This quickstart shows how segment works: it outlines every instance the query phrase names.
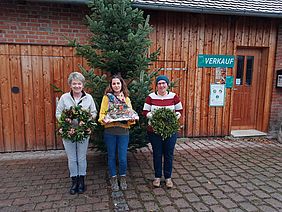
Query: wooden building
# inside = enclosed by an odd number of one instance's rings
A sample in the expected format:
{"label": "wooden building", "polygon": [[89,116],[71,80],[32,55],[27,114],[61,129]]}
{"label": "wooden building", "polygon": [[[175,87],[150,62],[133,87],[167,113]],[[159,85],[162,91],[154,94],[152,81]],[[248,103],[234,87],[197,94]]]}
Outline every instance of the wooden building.
{"label": "wooden building", "polygon": [[[150,17],[150,22],[156,30],[150,35],[153,42],[151,52],[161,46],[161,53],[159,58],[152,68],[159,69],[172,80],[180,79],[178,85],[174,90],[180,96],[184,106],[184,115],[181,121],[183,126],[182,137],[212,136],[223,136],[230,135],[232,129],[255,129],[267,133],[276,132],[282,117],[282,88],[276,88],[276,71],[282,68],[282,10],[276,1],[225,1],[221,0],[209,1],[164,1],[134,0],[132,6],[142,8]],[[55,107],[57,95],[52,88],[51,83],[68,91],[66,80],[67,76],[72,70],[78,70],[77,63],[85,65],[85,61],[81,58],[77,57],[73,49],[66,46],[65,36],[76,39],[82,43],[86,43],[89,32],[82,20],[88,11],[84,0],[33,0],[17,1],[1,0],[0,5],[2,12],[0,16],[0,136],[0,152],[55,149],[63,147],[55,134]],[[225,89],[224,106],[210,106],[210,86],[216,82],[217,68],[213,67],[198,67],[199,55],[227,55],[235,57],[234,68],[225,68],[227,76],[233,76],[233,86]]]}

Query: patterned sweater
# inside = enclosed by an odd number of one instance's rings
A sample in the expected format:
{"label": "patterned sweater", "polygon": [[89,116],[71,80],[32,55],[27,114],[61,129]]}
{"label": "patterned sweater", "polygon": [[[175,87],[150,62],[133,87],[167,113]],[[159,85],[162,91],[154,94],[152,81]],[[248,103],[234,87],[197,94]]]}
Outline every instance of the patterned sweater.
{"label": "patterned sweater", "polygon": [[[155,92],[150,94],[146,97],[145,103],[143,109],[143,115],[150,119],[152,116],[152,112],[157,109],[165,107],[179,114],[179,118],[183,110],[182,103],[181,103],[179,98],[175,93],[171,92],[164,96],[158,95],[157,92]],[[151,128],[150,123],[149,121],[148,130],[149,131],[153,131],[152,126]]]}
{"label": "patterned sweater", "polygon": [[[107,95],[104,95],[102,101],[99,116],[98,122],[100,122],[102,126],[103,124],[105,128],[115,127],[130,128],[131,125],[135,124],[135,121],[128,121],[124,123],[125,122],[113,122],[105,124],[103,121],[108,111],[109,107],[109,99]],[[125,101],[128,106],[128,107],[132,108],[131,102],[129,98],[130,97],[126,97]]]}

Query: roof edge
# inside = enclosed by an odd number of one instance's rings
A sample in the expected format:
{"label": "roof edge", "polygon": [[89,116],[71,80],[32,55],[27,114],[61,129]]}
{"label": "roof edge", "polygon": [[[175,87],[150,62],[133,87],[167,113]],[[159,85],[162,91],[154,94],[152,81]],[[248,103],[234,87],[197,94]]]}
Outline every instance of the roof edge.
{"label": "roof edge", "polygon": [[[136,8],[142,9],[153,10],[162,10],[166,11],[183,12],[199,13],[212,14],[228,15],[245,16],[265,17],[272,18],[282,18],[282,13],[277,13],[259,12],[243,11],[227,10],[223,10],[211,8],[200,8],[202,7],[194,8],[190,8],[172,5],[172,6],[165,5],[149,4],[139,3],[135,3],[134,0],[130,0],[132,1],[132,6]],[[55,3],[76,4],[85,4],[85,5],[89,3],[89,0],[27,0],[25,1],[36,2],[44,2]]]}
{"label": "roof edge", "polygon": [[70,4],[83,4],[87,5],[89,1],[90,0],[27,0],[25,1],[32,2],[41,2],[45,3],[43,2],[50,3],[55,3]]}
{"label": "roof edge", "polygon": [[282,13],[268,13],[245,11],[223,10],[208,8],[191,8],[175,6],[158,5],[135,3],[133,1],[132,6],[140,9],[155,10],[161,10],[179,12],[187,12],[196,13],[215,14],[228,15],[247,16],[265,17],[272,18],[282,18]]}

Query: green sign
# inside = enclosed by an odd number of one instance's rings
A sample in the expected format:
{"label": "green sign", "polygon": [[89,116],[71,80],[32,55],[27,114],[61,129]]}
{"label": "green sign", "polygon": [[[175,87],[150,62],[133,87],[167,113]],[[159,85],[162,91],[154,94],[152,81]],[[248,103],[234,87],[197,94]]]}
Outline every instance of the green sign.
{"label": "green sign", "polygon": [[235,57],[231,55],[205,55],[201,54],[199,55],[198,56],[198,67],[220,67],[233,68],[234,66]]}
{"label": "green sign", "polygon": [[233,87],[234,77],[232,76],[226,76],[226,88],[232,88]]}

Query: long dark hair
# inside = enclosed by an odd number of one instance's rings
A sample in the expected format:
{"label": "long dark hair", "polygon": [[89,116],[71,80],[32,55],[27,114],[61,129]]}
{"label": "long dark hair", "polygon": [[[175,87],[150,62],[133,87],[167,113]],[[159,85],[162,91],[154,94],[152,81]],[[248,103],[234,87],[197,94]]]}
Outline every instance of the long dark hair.
{"label": "long dark hair", "polygon": [[126,82],[124,80],[120,75],[113,75],[111,78],[110,82],[106,89],[105,90],[104,94],[106,95],[108,93],[114,93],[114,92],[111,85],[112,85],[112,80],[115,79],[119,79],[121,83],[122,87],[121,88],[121,92],[123,92],[124,96],[127,97],[129,96],[129,93]]}

